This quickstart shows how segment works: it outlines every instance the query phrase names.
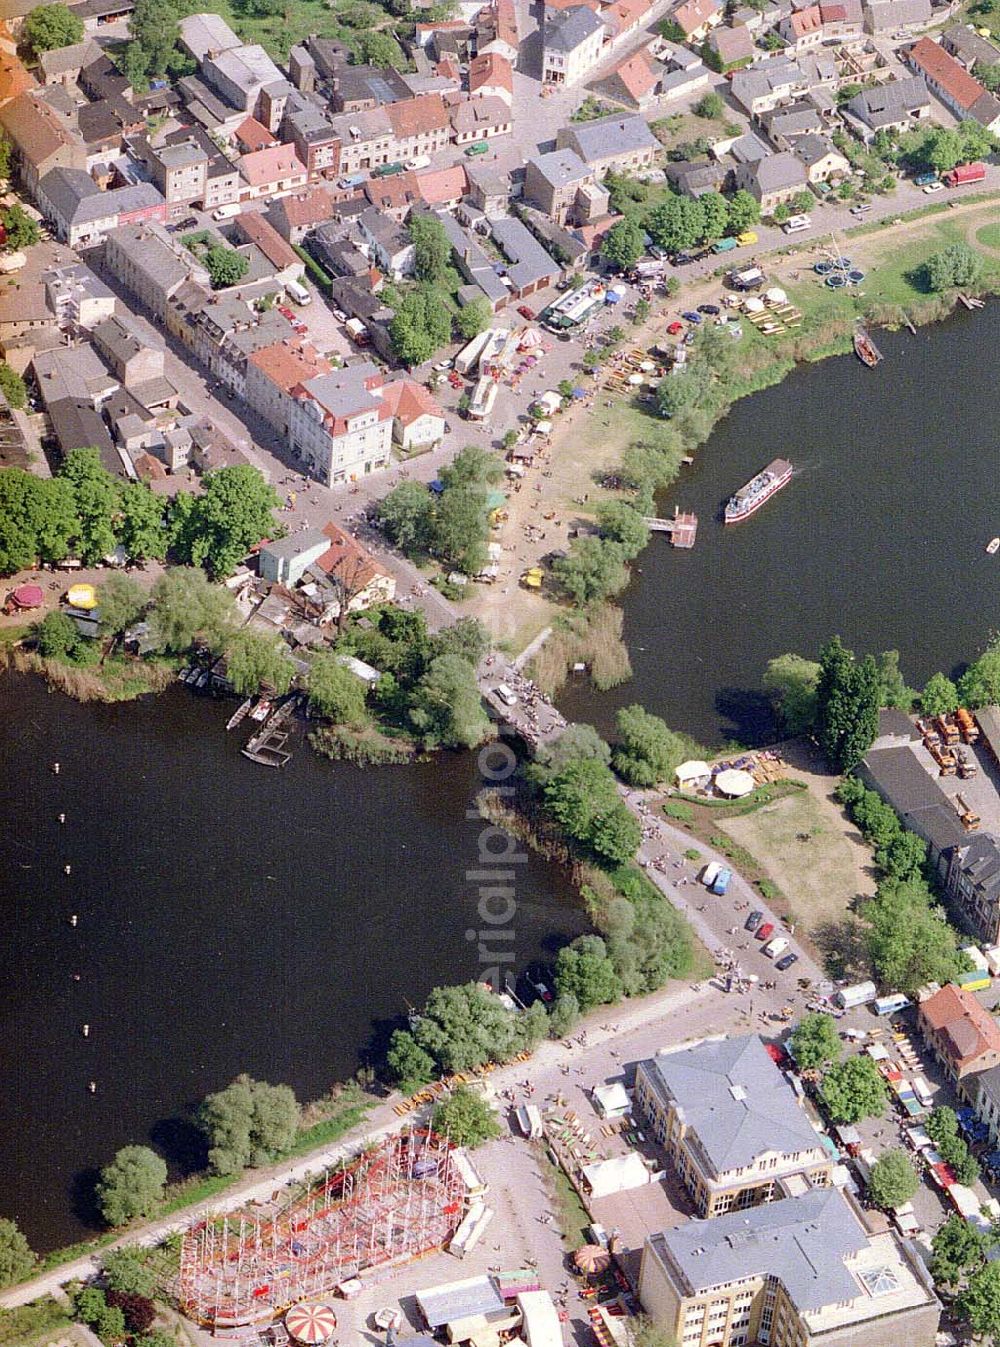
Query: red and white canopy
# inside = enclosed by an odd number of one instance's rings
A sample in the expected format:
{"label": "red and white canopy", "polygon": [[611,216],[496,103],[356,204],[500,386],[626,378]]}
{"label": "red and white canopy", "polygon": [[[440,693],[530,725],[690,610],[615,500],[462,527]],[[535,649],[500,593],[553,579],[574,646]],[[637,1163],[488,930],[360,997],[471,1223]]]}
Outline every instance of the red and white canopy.
{"label": "red and white canopy", "polygon": [[337,1319],[333,1308],[329,1304],[314,1302],[303,1302],[288,1310],[285,1317],[285,1325],[290,1335],[300,1343],[312,1345],[324,1344],[333,1336],[337,1327]]}

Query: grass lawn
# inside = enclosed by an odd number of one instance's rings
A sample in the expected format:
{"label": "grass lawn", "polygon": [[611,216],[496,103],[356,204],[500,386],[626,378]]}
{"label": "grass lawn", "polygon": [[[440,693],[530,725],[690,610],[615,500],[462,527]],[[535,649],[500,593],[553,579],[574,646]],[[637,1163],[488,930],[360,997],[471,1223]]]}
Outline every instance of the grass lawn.
{"label": "grass lawn", "polygon": [[1000,223],[993,222],[984,226],[977,231],[975,237],[978,243],[985,247],[996,250],[1000,250]]}
{"label": "grass lawn", "polygon": [[49,1296],[42,1300],[18,1308],[0,1310],[0,1343],[5,1347],[26,1347],[30,1344],[54,1342],[58,1336],[65,1341],[67,1329],[71,1331],[72,1321],[69,1312]]}
{"label": "grass lawn", "polygon": [[797,792],[742,817],[719,819],[716,826],[749,852],[786,895],[792,917],[814,940],[826,925],[842,921],[859,892],[873,893],[874,886],[860,864],[868,855],[849,838],[850,825],[837,821],[809,790]]}
{"label": "grass lawn", "polygon": [[321,0],[285,0],[282,14],[262,17],[250,17],[238,12],[230,0],[214,0],[213,11],[221,16],[245,42],[261,44],[276,60],[285,61],[290,48],[313,34],[325,38],[339,39],[352,46],[358,31],[347,26],[339,18],[339,12],[344,6],[340,4],[328,4]]}
{"label": "grass lawn", "polygon": [[652,124],[651,128],[665,150],[672,150],[680,144],[704,138],[717,140],[730,133],[728,128],[735,124],[730,122],[727,108],[719,118],[700,117],[692,113],[674,113]]}
{"label": "grass lawn", "polygon": [[551,1194],[559,1226],[565,1241],[570,1248],[575,1249],[589,1242],[587,1232],[590,1222],[590,1218],[577,1192],[560,1166],[551,1159],[547,1151],[541,1164],[544,1181]]}

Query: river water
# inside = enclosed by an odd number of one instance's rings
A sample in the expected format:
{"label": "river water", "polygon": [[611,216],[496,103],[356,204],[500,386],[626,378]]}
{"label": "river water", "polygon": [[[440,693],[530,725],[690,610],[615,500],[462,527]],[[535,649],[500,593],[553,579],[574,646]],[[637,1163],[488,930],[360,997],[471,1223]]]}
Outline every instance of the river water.
{"label": "river water", "polygon": [[[613,733],[615,709],[635,701],[711,746],[732,738],[757,743],[775,732],[770,711],[759,691],[767,660],[789,650],[815,659],[823,642],[836,631],[859,652],[899,649],[907,682],[919,688],[938,668],[950,673],[975,657],[999,622],[1000,556],[985,556],[984,545],[1000,531],[1000,392],[996,356],[1000,337],[1000,303],[978,314],[961,310],[947,322],[910,332],[876,334],[886,360],[873,372],[849,355],[798,369],[779,385],[738,403],[658,505],[659,514],[672,513],[675,502],[700,516],[696,549],[680,552],[655,535],[624,597],[625,635],[635,673],[632,681],[604,695],[592,691],[584,679],[572,683],[559,703],[565,714]],[[724,499],[775,456],[789,458],[797,469],[792,482],[748,521],[726,528],[720,520]]]}
{"label": "river water", "polygon": [[[478,948],[465,934],[480,927],[476,870],[482,822],[465,817],[481,784],[475,754],[442,755],[428,764],[365,771],[319,758],[300,740],[291,764],[281,773],[249,763],[238,751],[246,733],[223,731],[233,704],[200,699],[178,685],[160,697],[117,707],[83,706],[48,691],[39,679],[0,675],[0,734],[4,768],[0,782],[0,904],[6,957],[0,999],[3,1050],[0,1110],[1,1214],[16,1218],[34,1246],[42,1250],[91,1234],[88,1195],[94,1173],[122,1144],[156,1141],[172,1156],[185,1151],[186,1133],[177,1121],[188,1107],[241,1072],[293,1086],[301,1099],[314,1098],[358,1067],[359,1053],[409,1001],[418,1004],[432,986],[479,976]],[[516,866],[515,952],[520,967],[586,928],[583,913],[556,872],[533,855]]]}

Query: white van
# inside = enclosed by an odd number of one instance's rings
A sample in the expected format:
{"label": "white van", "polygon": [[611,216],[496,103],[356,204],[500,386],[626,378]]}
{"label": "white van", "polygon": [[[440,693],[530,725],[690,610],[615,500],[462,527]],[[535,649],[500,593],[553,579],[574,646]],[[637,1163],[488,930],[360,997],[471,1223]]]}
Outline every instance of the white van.
{"label": "white van", "polygon": [[430,157],[426,155],[419,155],[405,161],[405,169],[412,171],[418,171],[429,167],[432,161]]}
{"label": "white van", "polygon": [[701,874],[700,880],[706,887],[710,887],[715,881],[720,871],[721,867],[718,863],[713,862],[706,865]]}
{"label": "white van", "polygon": [[763,948],[763,953],[768,957],[774,959],[783,953],[788,947],[789,941],[783,937],[776,937],[765,944]]}
{"label": "white van", "polygon": [[294,279],[290,279],[285,283],[285,288],[289,296],[300,306],[306,306],[312,302],[312,296],[310,292],[303,283]]}
{"label": "white van", "polygon": [[505,684],[498,684],[495,690],[497,696],[503,703],[509,707],[515,706],[518,702],[517,695]]}
{"label": "white van", "polygon": [[792,215],[784,224],[783,227],[785,233],[789,234],[806,230],[811,226],[811,216],[804,214]]}
{"label": "white van", "polygon": [[241,205],[238,203],[231,203],[220,206],[212,214],[212,219],[218,222],[233,218],[241,213]]}

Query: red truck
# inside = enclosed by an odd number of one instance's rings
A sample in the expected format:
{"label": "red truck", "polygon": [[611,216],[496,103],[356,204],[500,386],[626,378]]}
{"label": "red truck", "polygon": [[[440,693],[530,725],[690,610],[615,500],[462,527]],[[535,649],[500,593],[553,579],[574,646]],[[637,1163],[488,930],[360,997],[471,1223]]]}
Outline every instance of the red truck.
{"label": "red truck", "polygon": [[986,164],[979,162],[974,162],[957,166],[943,175],[943,180],[948,187],[952,187],[982,181],[986,176]]}

